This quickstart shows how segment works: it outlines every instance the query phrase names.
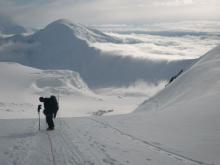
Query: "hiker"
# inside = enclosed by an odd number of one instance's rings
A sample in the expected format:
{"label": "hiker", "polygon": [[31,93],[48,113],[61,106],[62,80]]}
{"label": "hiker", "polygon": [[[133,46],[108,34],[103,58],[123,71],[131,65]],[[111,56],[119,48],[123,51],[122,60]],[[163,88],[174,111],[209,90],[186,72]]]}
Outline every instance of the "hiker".
{"label": "hiker", "polygon": [[50,98],[46,98],[42,97],[39,98],[39,101],[44,103],[44,109],[43,113],[44,113],[46,117],[46,121],[48,125],[47,131],[48,130],[54,130],[54,125],[53,118],[55,118],[58,110],[59,109],[57,100],[55,96],[51,96]]}

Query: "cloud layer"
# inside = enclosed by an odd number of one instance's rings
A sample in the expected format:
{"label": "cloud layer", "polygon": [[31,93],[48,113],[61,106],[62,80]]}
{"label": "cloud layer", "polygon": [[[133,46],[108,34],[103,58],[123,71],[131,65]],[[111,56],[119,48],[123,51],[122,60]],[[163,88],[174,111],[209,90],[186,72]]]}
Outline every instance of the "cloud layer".
{"label": "cloud layer", "polygon": [[96,92],[99,93],[103,93],[110,96],[116,96],[114,95],[121,97],[133,96],[138,97],[144,96],[146,99],[146,97],[149,98],[153,96],[157,93],[164,88],[167,83],[166,81],[162,81],[154,84],[155,83],[149,83],[139,80],[133,84],[129,86],[125,87],[117,88],[110,87],[112,88],[105,88],[97,89]]}
{"label": "cloud layer", "polygon": [[188,20],[204,20],[211,19],[220,20],[219,8],[220,10],[220,2],[217,0],[149,0],[79,0],[34,0],[1,0],[0,5],[0,10],[20,22],[30,26],[41,26],[60,18],[67,18],[73,21],[80,22],[85,24],[102,23],[137,23],[165,21]]}
{"label": "cloud layer", "polygon": [[124,43],[117,44],[111,43],[94,43],[91,45],[111,54],[120,54],[126,56],[131,56],[141,58],[145,58],[158,61],[165,60],[169,61],[187,59],[194,59],[198,58],[217,45],[220,44],[220,22],[179,22],[177,23],[164,23],[141,25],[120,25],[114,26],[116,25],[95,26],[95,27],[107,32],[107,34],[120,39],[124,41]]}

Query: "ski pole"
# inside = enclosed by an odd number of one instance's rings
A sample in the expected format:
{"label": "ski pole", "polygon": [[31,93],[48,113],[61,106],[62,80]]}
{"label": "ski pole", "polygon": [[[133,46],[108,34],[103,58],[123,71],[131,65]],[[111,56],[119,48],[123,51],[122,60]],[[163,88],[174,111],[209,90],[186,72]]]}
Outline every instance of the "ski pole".
{"label": "ski pole", "polygon": [[38,113],[39,117],[39,132],[40,130],[40,113]]}
{"label": "ski pole", "polygon": [[39,132],[40,130],[40,113],[41,105],[38,105],[38,110],[39,122]]}

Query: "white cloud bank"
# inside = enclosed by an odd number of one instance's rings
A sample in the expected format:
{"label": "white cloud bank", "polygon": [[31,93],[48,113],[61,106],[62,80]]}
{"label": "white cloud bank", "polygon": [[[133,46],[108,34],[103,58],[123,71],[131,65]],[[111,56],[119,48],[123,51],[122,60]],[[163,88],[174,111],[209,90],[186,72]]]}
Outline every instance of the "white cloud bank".
{"label": "white cloud bank", "polygon": [[97,89],[96,92],[100,94],[103,94],[111,96],[126,97],[133,96],[137,97],[141,97],[143,96],[149,98],[153,96],[157,93],[164,88],[167,83],[166,81],[162,81],[155,84],[153,83],[148,83],[141,80],[138,80],[133,84],[127,87],[117,88],[105,88]]}
{"label": "white cloud bank", "polygon": [[141,58],[146,58],[152,60],[165,60],[169,61],[187,59],[194,59],[198,58],[214,47],[220,44],[220,22],[209,22],[189,22],[167,23],[157,23],[142,25],[105,25],[93,26],[99,29],[114,37],[119,38],[125,42],[117,44],[113,43],[94,43],[91,45],[111,54],[119,54],[125,56],[131,56]]}
{"label": "white cloud bank", "polygon": [[[200,39],[200,37],[194,37],[190,36],[184,37],[166,37],[158,36],[144,35],[133,34],[132,36],[136,39],[140,41],[141,42],[133,44],[127,43],[123,44],[105,43],[94,43],[92,44],[93,46],[98,48],[105,52],[107,52],[110,54],[119,54],[125,56],[129,56],[141,58],[146,58],[152,60],[165,60],[170,61],[177,60],[190,59],[194,59],[198,58],[207,52],[207,51],[216,46],[219,41],[217,41],[206,39]],[[119,34],[111,34],[122,38],[125,37],[125,35]],[[129,40],[131,36],[127,35],[126,36],[129,37],[125,40]]]}

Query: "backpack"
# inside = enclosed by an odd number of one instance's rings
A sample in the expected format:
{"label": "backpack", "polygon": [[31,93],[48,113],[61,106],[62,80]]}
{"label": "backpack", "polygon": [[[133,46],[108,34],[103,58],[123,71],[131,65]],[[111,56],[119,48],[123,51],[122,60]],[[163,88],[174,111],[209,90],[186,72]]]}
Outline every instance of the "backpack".
{"label": "backpack", "polygon": [[58,101],[57,100],[55,96],[53,94],[50,98],[51,108],[52,112],[56,117],[56,114],[59,109]]}

